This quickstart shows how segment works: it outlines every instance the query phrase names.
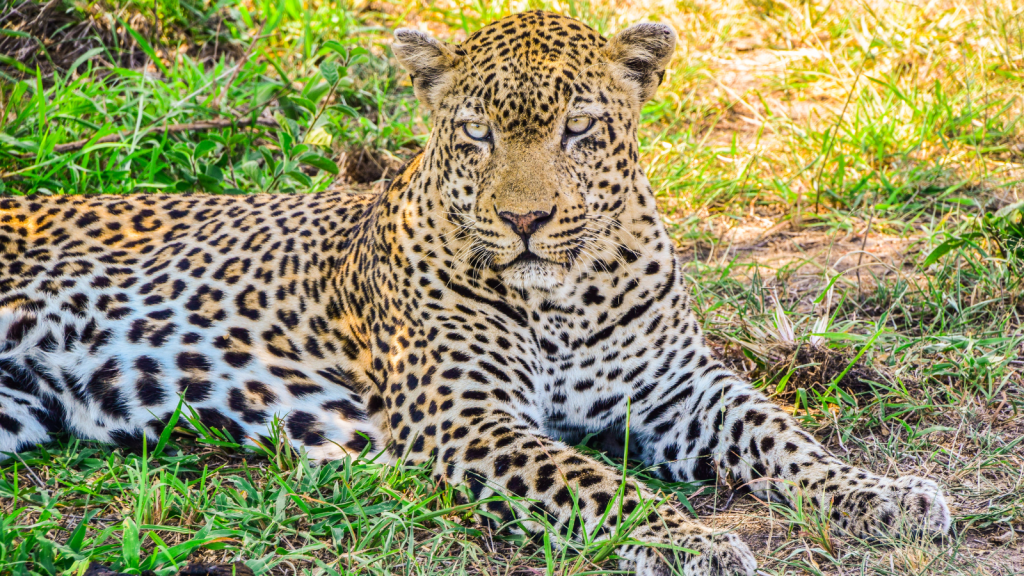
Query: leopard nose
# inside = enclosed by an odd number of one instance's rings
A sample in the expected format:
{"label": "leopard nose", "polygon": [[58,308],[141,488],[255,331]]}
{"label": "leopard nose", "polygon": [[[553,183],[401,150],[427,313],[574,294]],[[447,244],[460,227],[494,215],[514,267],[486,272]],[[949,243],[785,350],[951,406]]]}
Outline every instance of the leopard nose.
{"label": "leopard nose", "polygon": [[524,238],[528,237],[540,228],[552,220],[556,210],[555,206],[549,211],[533,211],[523,214],[517,214],[507,211],[498,212],[499,217],[509,225],[513,231]]}

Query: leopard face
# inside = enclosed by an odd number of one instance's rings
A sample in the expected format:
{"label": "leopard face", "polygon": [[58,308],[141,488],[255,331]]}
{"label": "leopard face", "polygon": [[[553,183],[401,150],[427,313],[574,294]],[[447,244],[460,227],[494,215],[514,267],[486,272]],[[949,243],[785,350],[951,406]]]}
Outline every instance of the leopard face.
{"label": "leopard face", "polygon": [[457,229],[456,234],[470,238],[457,258],[477,261],[497,272],[510,288],[552,290],[563,284],[574,270],[604,259],[613,259],[625,239],[621,221],[642,196],[646,183],[638,164],[636,128],[642,103],[653,94],[677,39],[672,29],[658,24],[640,25],[609,43],[580,22],[551,14],[535,13],[487,26],[456,48],[413,31],[398,31],[394,52],[413,75],[417,95],[432,113],[434,131],[423,155],[423,169],[435,175],[441,210]]}

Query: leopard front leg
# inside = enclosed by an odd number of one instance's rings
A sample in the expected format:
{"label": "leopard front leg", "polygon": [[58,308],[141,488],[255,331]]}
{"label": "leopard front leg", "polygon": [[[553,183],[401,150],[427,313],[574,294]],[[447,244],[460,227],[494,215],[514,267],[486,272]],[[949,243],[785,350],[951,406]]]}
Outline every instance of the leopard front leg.
{"label": "leopard front leg", "polygon": [[[488,502],[485,509],[500,519],[500,524],[517,526],[528,532],[539,533],[551,526],[557,537],[581,540],[584,531],[593,537],[610,536],[624,520],[636,544],[623,545],[617,551],[625,567],[634,566],[637,573],[646,576],[669,574],[668,565],[689,576],[752,576],[757,565],[748,548],[733,535],[719,534],[677,511],[670,503],[653,506],[661,500],[638,482],[624,480],[620,472],[544,435],[538,424],[539,415],[531,412],[533,405],[527,398],[528,386],[518,390],[517,382],[492,382],[517,371],[489,371],[483,359],[437,365],[416,364],[413,372],[407,367],[400,386],[386,388],[396,392],[381,402],[386,406],[395,455],[414,462],[432,462],[434,480],[467,487],[472,499],[480,500],[499,492],[510,499]],[[682,547],[699,553],[674,555],[672,547]],[[662,549],[644,544],[669,546]]]}
{"label": "leopard front leg", "polygon": [[[617,551],[623,569],[634,568],[637,574],[647,576],[680,573],[690,576],[750,576],[756,569],[756,561],[747,546],[734,535],[717,533],[681,513],[668,502],[653,508],[659,498],[638,483],[624,480],[618,471],[544,436],[505,407],[469,406],[458,411],[462,419],[458,425],[442,420],[435,473],[437,479],[466,484],[475,499],[483,499],[497,492],[524,499],[518,505],[496,500],[487,504],[487,509],[507,523],[516,520],[526,531],[539,532],[546,528],[538,519],[545,518],[562,536],[579,540],[583,529],[592,536],[611,535],[621,522],[635,526],[629,536],[638,543],[620,546]],[[679,552],[675,548],[684,548],[698,553]],[[621,487],[621,501],[616,497]]]}
{"label": "leopard front leg", "polygon": [[636,406],[638,433],[643,440],[645,461],[661,464],[666,478],[673,480],[711,479],[722,473],[738,479],[760,496],[780,499],[792,505],[799,490],[805,503],[825,509],[835,531],[860,536],[884,536],[896,532],[946,534],[950,525],[950,514],[939,486],[931,480],[910,476],[892,479],[877,475],[842,462],[797,425],[795,419],[716,361],[711,361],[687,380],[677,381],[675,388],[664,390],[662,398],[678,398],[670,404]]}

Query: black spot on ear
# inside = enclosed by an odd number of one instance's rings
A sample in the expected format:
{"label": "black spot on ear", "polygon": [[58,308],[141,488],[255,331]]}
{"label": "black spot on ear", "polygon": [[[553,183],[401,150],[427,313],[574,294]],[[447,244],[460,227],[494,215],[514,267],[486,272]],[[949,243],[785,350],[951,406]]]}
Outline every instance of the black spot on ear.
{"label": "black spot on ear", "polygon": [[665,69],[674,51],[677,37],[675,32],[670,26],[651,22],[646,22],[631,26],[618,34],[604,46],[603,51],[613,64],[621,67],[624,79],[633,83],[638,88],[637,97],[643,103],[651,98],[663,77]]}

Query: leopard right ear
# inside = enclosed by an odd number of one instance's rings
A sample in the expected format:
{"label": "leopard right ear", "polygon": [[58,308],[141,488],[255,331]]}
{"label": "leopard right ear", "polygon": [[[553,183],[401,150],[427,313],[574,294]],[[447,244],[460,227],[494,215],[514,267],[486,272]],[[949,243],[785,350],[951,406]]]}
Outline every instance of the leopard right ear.
{"label": "leopard right ear", "polygon": [[418,99],[433,111],[444,94],[452,77],[450,73],[463,56],[458,55],[455,48],[420,31],[405,28],[401,28],[395,31],[396,42],[392,46],[392,50],[403,67],[411,74],[415,93]]}
{"label": "leopard right ear", "polygon": [[667,25],[653,22],[645,22],[630,26],[617,35],[602,49],[611,62],[615,74],[624,84],[633,88],[640,105],[652,98],[663,78],[665,70],[674,52],[677,41],[677,35],[673,28]]}

